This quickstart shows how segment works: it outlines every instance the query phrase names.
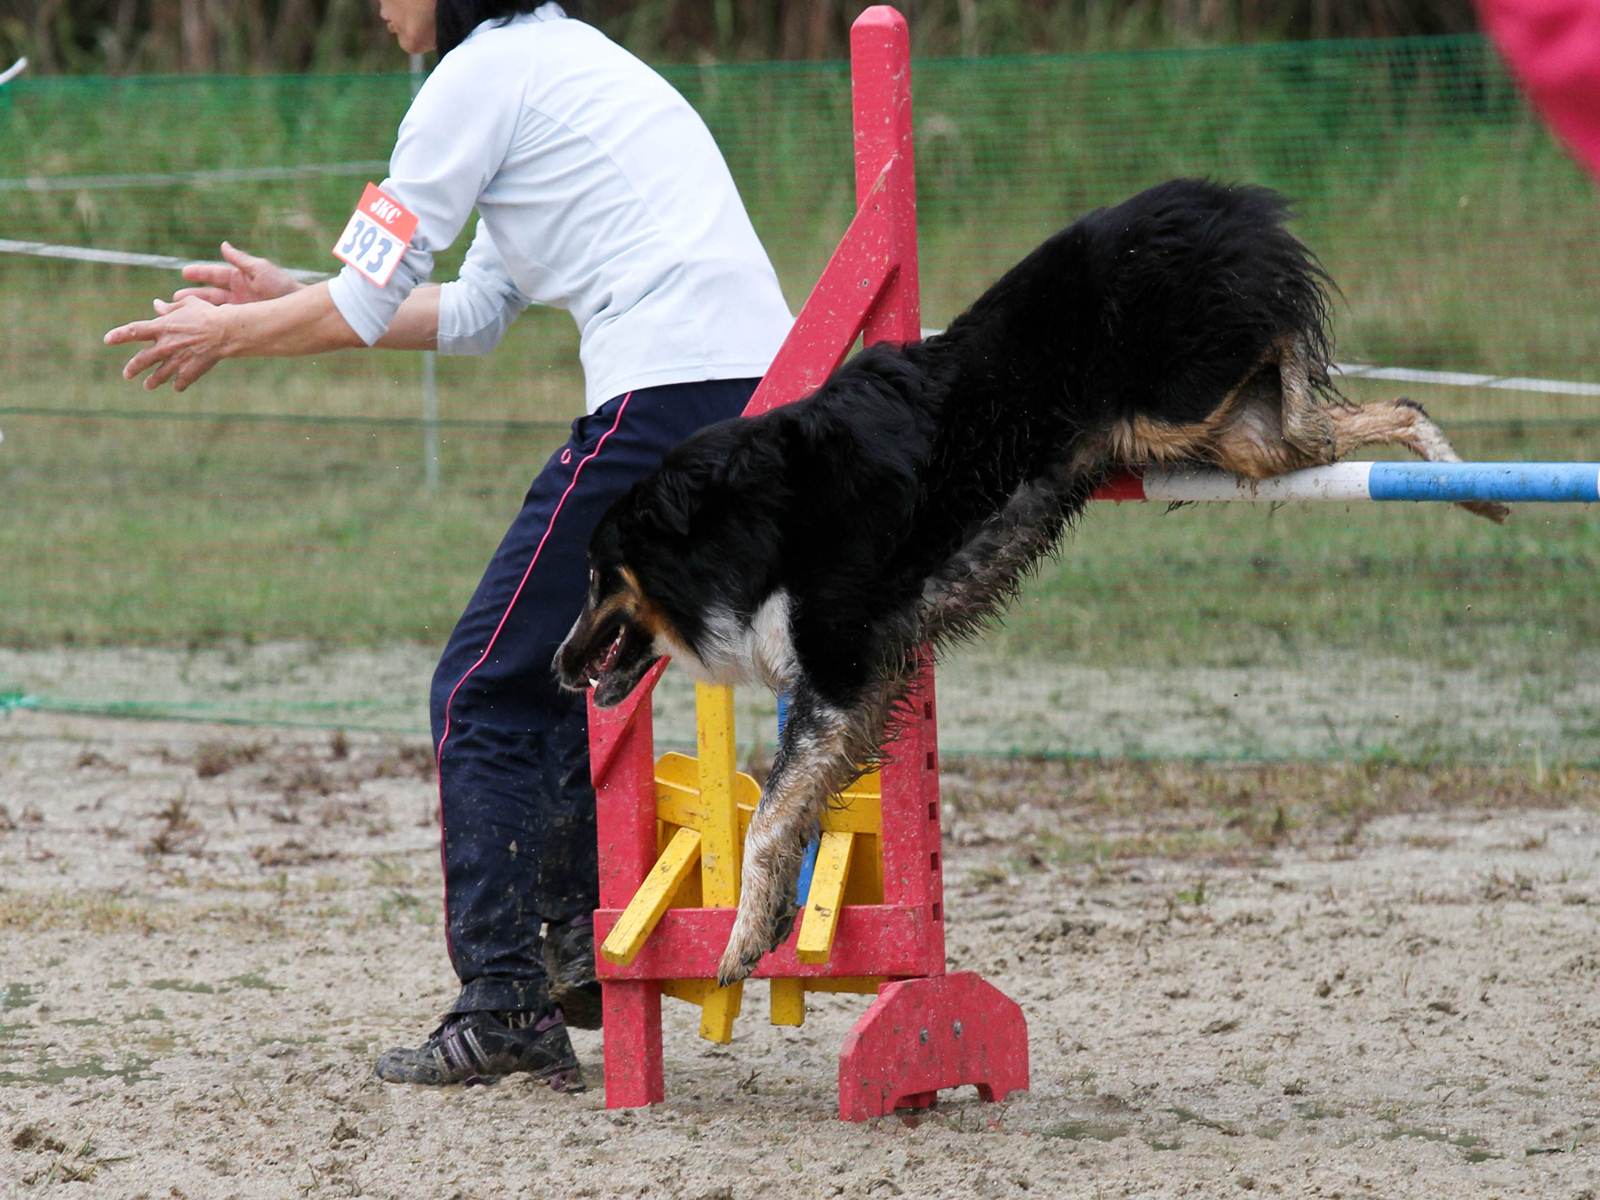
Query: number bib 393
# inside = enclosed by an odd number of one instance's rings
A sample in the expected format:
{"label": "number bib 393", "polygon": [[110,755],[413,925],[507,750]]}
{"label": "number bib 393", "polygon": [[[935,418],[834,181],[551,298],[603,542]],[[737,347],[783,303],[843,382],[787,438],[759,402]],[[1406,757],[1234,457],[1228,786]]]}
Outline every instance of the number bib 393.
{"label": "number bib 393", "polygon": [[418,225],[419,218],[369,181],[358,206],[333,249],[334,256],[350,266],[379,288],[385,286],[403,256]]}

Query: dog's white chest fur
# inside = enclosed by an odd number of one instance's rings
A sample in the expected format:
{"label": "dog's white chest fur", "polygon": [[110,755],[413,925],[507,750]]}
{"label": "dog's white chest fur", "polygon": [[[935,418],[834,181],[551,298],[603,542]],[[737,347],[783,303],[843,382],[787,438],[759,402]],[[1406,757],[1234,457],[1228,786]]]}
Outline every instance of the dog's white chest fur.
{"label": "dog's white chest fur", "polygon": [[727,684],[758,682],[777,692],[794,684],[798,668],[791,628],[791,599],[787,591],[781,589],[769,595],[747,620],[723,604],[712,605],[704,615],[705,631],[696,647],[681,646],[676,639],[657,639],[664,642],[656,649],[679,660],[691,673],[708,682]]}

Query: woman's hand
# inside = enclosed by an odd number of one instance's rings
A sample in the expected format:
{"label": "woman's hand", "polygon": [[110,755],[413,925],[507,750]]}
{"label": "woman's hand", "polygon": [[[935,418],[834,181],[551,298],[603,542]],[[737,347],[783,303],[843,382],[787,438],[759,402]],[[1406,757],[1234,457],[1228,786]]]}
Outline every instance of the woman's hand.
{"label": "woman's hand", "polygon": [[223,358],[272,356],[285,357],[314,355],[337,349],[362,347],[365,343],[336,308],[327,283],[319,283],[280,297],[256,302],[215,305],[194,294],[176,302],[154,300],[156,319],[130,323],[108,331],[103,340],[109,346],[141,341],[151,343],[126,363],[122,376],[130,380],[153,368],[143,386],[151,390],[172,379],[176,391],[184,391]]}
{"label": "woman's hand", "polygon": [[122,372],[124,379],[133,380],[150,368],[156,368],[144,382],[145,390],[153,390],[172,379],[175,391],[181,392],[205,374],[219,361],[230,354],[231,323],[226,310],[195,295],[190,295],[178,302],[153,301],[157,319],[132,323],[112,329],[103,337],[106,345],[143,341],[152,343],[129,359]]}
{"label": "woman's hand", "polygon": [[198,263],[185,266],[181,272],[185,279],[205,286],[179,289],[173,296],[175,304],[193,296],[212,305],[242,304],[274,299],[296,292],[303,286],[286,271],[269,260],[242,252],[224,241],[220,248],[225,263]]}

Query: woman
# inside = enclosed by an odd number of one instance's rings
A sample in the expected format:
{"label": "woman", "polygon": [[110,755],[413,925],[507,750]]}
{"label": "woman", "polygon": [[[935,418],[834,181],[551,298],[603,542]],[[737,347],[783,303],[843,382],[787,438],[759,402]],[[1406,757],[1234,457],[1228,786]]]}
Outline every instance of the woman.
{"label": "woman", "polygon": [[[588,410],[538,475],[445,649],[433,681],[431,712],[438,767],[448,950],[463,987],[441,1026],[420,1046],[384,1053],[376,1069],[384,1080],[453,1085],[527,1070],[562,1091],[583,1086],[565,1024],[599,1024],[590,917],[597,900],[596,841],[583,700],[557,688],[549,664],[584,600],[588,533],[612,500],[698,426],[739,415],[792,320],[717,147],[692,109],[653,71],[556,4],[493,0],[380,0],[380,14],[404,50],[442,56],[403,120],[383,193],[418,217],[418,228],[394,273],[381,288],[349,267],[328,283],[297,289],[276,266],[223,246],[228,265],[186,268],[196,286],[156,304],[157,318],[111,330],[107,343],[150,342],[126,364],[124,376],[185,389],[224,357],[310,354],[363,345],[477,354],[493,347],[515,315],[532,302],[568,308],[579,325]],[[481,217],[457,282],[424,289],[434,253],[454,241],[474,206]]]}

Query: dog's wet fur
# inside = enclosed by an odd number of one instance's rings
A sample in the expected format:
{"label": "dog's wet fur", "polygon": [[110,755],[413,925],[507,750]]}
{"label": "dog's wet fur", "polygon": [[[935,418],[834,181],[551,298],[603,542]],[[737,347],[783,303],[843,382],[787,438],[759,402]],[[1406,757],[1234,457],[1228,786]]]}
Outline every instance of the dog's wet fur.
{"label": "dog's wet fur", "polygon": [[[1362,444],[1397,444],[1428,460],[1459,460],[1422,408],[1404,399],[1356,407],[1330,385],[1329,280],[1311,253],[1285,228],[1285,200],[1262,188],[1177,179],[1085,216],[1034,250],[942,333],[910,346],[872,346],[838,369],[813,396],[758,417],[719,423],[688,439],[614,505],[592,534],[588,602],[555,658],[565,686],[592,686],[601,707],[622,701],[659,656],[671,655],[709,682],[759,682],[790,695],[788,722],[745,847],[739,912],[718,973],[723,985],[745,978],[790,931],[802,855],[827,801],[879,754],[893,710],[915,678],[918,647],[972,636],[998,614],[1109,474],[1140,465],[1204,464],[1253,480],[1334,461]],[[1501,505],[1465,505],[1498,522]]]}

